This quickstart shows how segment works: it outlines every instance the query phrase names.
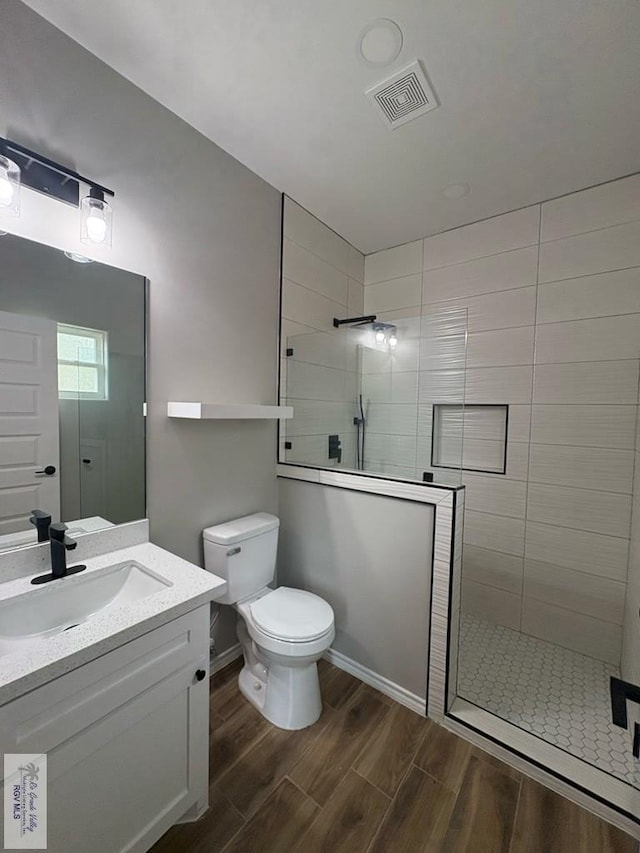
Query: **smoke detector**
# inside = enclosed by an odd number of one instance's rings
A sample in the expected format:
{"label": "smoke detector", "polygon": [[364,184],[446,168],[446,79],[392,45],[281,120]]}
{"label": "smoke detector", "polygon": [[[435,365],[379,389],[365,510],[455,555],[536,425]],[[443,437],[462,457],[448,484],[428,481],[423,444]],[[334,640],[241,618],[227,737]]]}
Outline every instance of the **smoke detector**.
{"label": "smoke detector", "polygon": [[438,104],[435,95],[428,82],[420,63],[416,60],[391,76],[365,91],[365,93],[375,106],[387,126],[394,129],[436,108]]}

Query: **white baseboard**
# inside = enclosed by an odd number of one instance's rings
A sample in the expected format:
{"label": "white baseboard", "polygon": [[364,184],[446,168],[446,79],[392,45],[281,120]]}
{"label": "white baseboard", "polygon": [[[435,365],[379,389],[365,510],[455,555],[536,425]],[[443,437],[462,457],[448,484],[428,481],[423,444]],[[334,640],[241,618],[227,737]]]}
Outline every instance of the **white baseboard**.
{"label": "white baseboard", "polygon": [[225,651],[215,656],[210,666],[210,675],[212,675],[224,668],[238,658],[242,656],[242,649],[239,643],[236,643]]}
{"label": "white baseboard", "polygon": [[337,667],[349,673],[380,692],[422,716],[426,716],[426,700],[378,674],[334,649],[330,649],[324,654],[324,658]]}

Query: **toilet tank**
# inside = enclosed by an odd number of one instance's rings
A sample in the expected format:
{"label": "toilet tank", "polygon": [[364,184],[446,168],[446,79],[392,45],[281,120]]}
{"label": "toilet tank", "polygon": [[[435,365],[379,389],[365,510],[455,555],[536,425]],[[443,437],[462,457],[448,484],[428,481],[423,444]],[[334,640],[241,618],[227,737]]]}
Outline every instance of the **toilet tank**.
{"label": "toilet tank", "polygon": [[260,591],[274,579],[279,525],[279,519],[275,516],[265,513],[258,513],[207,528],[203,531],[205,568],[227,581],[227,590],[224,596],[217,597],[217,601],[224,604],[233,604],[243,600]]}

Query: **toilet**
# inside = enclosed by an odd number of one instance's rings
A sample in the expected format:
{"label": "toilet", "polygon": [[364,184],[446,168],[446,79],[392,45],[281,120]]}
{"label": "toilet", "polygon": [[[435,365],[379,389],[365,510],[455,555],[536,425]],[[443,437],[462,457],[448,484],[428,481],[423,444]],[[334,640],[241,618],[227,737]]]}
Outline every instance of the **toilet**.
{"label": "toilet", "polygon": [[234,606],[238,613],[237,633],[244,654],[244,666],[239,677],[239,687],[246,699],[259,710],[264,717],[278,727],[290,730],[302,729],[312,724],[320,717],[322,706],[316,662],[330,646],[335,636],[334,614],[331,605],[315,594],[287,587],[272,589],[268,585],[274,581],[279,524],[278,517],[265,513],[257,513],[203,530],[205,568],[226,580],[228,590],[216,601]]}

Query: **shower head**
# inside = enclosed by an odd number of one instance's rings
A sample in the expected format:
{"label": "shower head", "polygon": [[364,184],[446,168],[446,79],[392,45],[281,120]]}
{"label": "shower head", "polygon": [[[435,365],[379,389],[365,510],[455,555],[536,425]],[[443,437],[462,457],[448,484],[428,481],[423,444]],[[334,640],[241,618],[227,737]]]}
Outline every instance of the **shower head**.
{"label": "shower head", "polygon": [[395,349],[398,341],[397,334],[397,328],[393,324],[377,321],[377,315],[368,315],[365,316],[341,319],[335,318],[333,320],[334,327],[338,328],[343,325],[349,325],[359,329],[369,330],[374,333],[376,344],[386,343],[391,349]]}

